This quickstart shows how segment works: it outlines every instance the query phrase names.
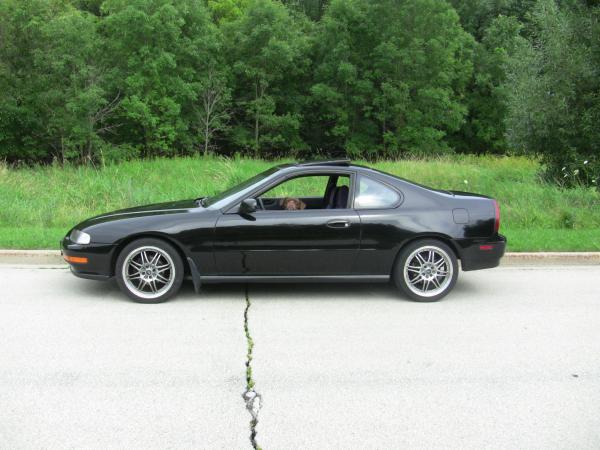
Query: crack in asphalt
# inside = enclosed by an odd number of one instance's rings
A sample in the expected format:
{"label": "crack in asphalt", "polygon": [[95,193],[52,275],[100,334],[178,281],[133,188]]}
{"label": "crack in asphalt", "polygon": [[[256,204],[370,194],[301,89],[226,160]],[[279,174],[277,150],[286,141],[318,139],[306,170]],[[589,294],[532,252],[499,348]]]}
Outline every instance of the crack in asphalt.
{"label": "crack in asphalt", "polygon": [[246,388],[243,394],[246,408],[251,416],[250,425],[250,441],[254,449],[260,450],[260,447],[257,443],[256,438],[257,432],[256,427],[258,423],[258,416],[261,405],[261,396],[255,389],[255,382],[252,373],[252,361],[254,344],[249,327],[249,312],[251,305],[248,287],[246,284],[245,293],[246,307],[244,311],[244,330],[247,342],[246,369]]}

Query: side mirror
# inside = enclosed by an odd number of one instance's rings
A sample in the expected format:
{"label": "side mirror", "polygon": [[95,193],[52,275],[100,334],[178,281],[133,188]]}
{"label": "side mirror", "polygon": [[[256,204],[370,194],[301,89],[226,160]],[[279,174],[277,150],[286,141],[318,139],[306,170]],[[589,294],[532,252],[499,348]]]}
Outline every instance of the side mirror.
{"label": "side mirror", "polygon": [[239,212],[243,214],[247,214],[255,212],[257,209],[257,203],[256,199],[252,198],[247,198],[242,201],[239,208]]}

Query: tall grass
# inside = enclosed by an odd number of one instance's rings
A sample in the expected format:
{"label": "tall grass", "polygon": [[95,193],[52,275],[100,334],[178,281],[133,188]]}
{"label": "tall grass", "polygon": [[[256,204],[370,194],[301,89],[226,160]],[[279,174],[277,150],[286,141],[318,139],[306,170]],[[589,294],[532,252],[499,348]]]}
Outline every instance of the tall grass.
{"label": "tall grass", "polygon": [[[144,160],[138,160],[100,168],[73,166],[61,167],[57,166],[11,169],[0,164],[0,248],[56,248],[59,240],[74,224],[90,216],[112,210],[141,204],[210,195],[222,190],[272,166],[274,162],[243,158],[228,159],[209,157]],[[417,182],[441,189],[464,190],[489,195],[499,200],[502,212],[501,231],[509,237],[509,249],[514,251],[537,250],[600,250],[600,193],[583,187],[566,190],[538,181],[539,165],[536,161],[520,157],[495,157],[455,156],[424,161],[420,160],[385,161],[372,164],[359,162]]]}

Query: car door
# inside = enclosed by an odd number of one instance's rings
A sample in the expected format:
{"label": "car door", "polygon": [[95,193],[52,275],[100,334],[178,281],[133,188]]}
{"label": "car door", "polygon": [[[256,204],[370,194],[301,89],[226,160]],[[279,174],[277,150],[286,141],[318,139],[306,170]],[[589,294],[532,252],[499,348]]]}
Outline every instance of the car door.
{"label": "car door", "polygon": [[[240,214],[236,207],[220,216],[215,227],[214,251],[216,268],[219,275],[294,276],[309,276],[344,275],[353,273],[355,260],[360,242],[360,219],[357,213],[349,207],[350,197],[346,204],[337,208],[329,208],[323,204],[321,208],[316,208],[292,211],[271,209],[259,210],[249,214]],[[346,177],[352,182],[354,174],[350,172],[342,172],[337,174]],[[294,175],[274,184],[282,184],[289,180],[300,176]],[[311,176],[331,176],[331,173],[312,173]],[[260,198],[261,192],[250,196]],[[297,197],[311,197],[309,194]]]}
{"label": "car door", "polygon": [[399,207],[403,202],[403,195],[398,189],[382,180],[369,177],[361,174],[357,179],[353,206],[359,215],[361,222],[361,243],[355,266],[356,270],[365,275],[389,275],[398,251],[398,246],[411,236],[413,229],[418,218],[411,214],[410,210],[403,212]]}

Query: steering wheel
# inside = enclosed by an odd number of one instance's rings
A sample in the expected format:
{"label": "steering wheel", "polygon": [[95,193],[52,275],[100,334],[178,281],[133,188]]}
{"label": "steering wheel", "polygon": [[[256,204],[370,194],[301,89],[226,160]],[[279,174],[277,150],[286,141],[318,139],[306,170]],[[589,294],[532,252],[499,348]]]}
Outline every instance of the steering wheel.
{"label": "steering wheel", "polygon": [[264,211],[265,209],[263,201],[261,197],[257,197],[257,199],[256,199],[261,209],[262,210]]}

